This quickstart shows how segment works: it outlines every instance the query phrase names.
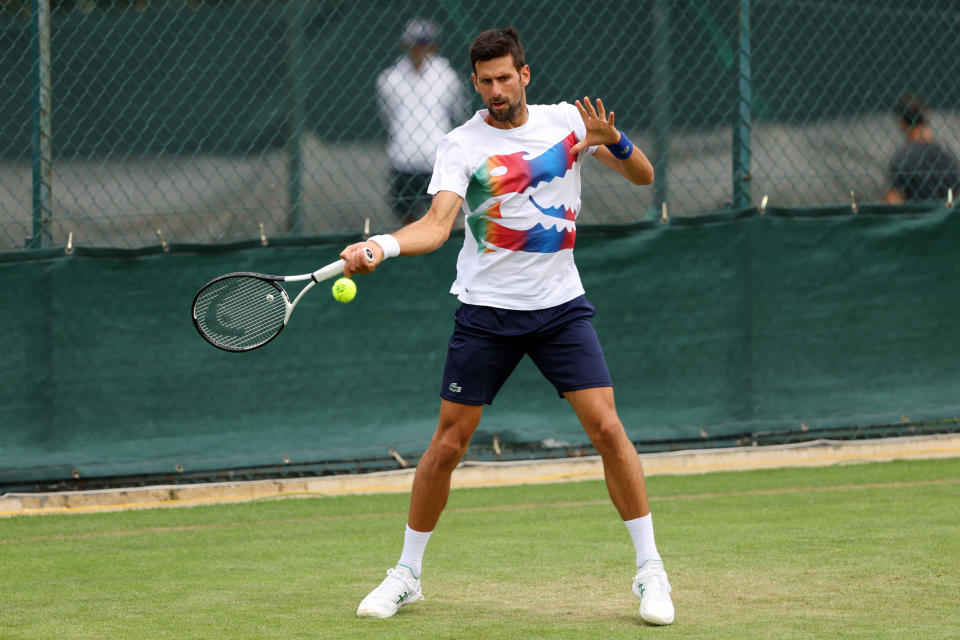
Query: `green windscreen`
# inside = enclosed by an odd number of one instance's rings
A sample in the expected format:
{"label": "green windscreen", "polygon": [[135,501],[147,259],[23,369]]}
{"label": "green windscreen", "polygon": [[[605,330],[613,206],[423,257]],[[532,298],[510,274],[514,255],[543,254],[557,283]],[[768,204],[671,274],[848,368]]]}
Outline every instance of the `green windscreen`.
{"label": "green windscreen", "polygon": [[[332,261],[351,237],[321,238],[283,245],[175,246],[171,249],[44,251],[0,253],[0,323],[4,356],[0,360],[0,485],[81,477],[165,474],[386,457],[391,449],[414,460],[426,447],[436,425],[441,375],[456,299],[448,294],[461,237],[456,234],[440,251],[422,257],[390,259],[374,275],[357,277],[358,295],[350,304],[337,303],[324,282],[303,298],[284,333],[263,348],[241,355],[217,350],[199,338],[189,315],[194,294],[203,283],[224,272],[305,273]],[[960,417],[960,259],[960,215],[950,209],[862,208],[857,216],[846,209],[739,211],[632,226],[582,228],[575,253],[615,384],[618,409],[631,438],[639,443],[683,443],[781,430],[789,431]],[[526,359],[484,416],[475,442],[572,444],[588,442],[569,407]]]}

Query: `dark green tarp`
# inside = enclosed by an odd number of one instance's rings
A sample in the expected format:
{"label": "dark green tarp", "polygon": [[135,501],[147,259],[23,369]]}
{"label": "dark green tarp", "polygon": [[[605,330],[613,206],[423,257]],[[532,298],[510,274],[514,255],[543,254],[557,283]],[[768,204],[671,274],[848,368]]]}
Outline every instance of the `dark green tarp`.
{"label": "dark green tarp", "polygon": [[[306,296],[282,335],[261,350],[244,354],[224,353],[204,343],[196,333],[188,314],[193,294],[208,279],[231,270],[302,274],[333,260],[347,237],[268,246],[190,247],[133,251],[78,249],[69,257],[61,250],[0,254],[0,322],[3,350],[0,375],[0,484],[57,478],[152,474],[277,464],[387,455],[389,448],[414,457],[424,450],[435,427],[440,377],[456,299],[448,293],[460,237],[432,255],[392,260],[374,275],[358,278],[359,296],[347,306],[334,301],[325,284]],[[577,241],[577,260],[589,297],[598,310],[595,322],[614,377],[620,414],[633,440],[668,442],[776,429],[877,424],[960,415],[960,259],[960,215],[952,209],[862,208],[859,216],[843,210],[740,211],[626,227],[582,228]],[[586,441],[570,409],[526,360],[484,417],[478,438],[499,434],[501,442]]]}

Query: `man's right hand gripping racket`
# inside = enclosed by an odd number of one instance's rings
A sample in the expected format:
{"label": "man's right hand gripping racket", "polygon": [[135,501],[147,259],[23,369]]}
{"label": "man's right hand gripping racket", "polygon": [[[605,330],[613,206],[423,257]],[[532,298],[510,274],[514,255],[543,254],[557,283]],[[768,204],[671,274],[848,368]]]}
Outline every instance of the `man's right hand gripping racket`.
{"label": "man's right hand gripping racket", "polygon": [[[295,307],[303,297],[315,284],[343,273],[344,261],[338,260],[311,273],[288,276],[280,276],[246,272],[235,272],[222,275],[205,284],[197,293],[192,303],[192,316],[194,324],[201,336],[215,347],[232,352],[250,351],[266,344],[275,338],[287,324]],[[302,281],[311,280],[292,301],[280,283]],[[366,258],[371,262],[375,259],[372,251],[366,248]]]}

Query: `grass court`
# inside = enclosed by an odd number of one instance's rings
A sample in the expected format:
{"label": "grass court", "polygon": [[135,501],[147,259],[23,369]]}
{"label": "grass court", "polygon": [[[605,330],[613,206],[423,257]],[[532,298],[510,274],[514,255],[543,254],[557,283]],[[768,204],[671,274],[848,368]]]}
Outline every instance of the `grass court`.
{"label": "grass court", "polygon": [[670,576],[678,618],[672,627],[646,627],[636,613],[638,602],[630,591],[634,560],[631,542],[600,481],[455,490],[426,552],[423,575],[425,602],[415,603],[388,620],[356,619],[356,605],[399,557],[408,497],[404,495],[287,498],[240,504],[88,514],[25,516],[0,520],[0,636],[6,640],[113,638],[281,639],[470,638],[870,638],[955,638],[960,625],[960,458],[648,478],[658,543]]}

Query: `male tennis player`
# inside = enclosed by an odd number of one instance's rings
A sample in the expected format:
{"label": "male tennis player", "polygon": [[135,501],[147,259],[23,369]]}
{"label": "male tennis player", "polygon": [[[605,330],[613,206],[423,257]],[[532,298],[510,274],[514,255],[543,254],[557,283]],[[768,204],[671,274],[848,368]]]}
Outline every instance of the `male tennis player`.
{"label": "male tennis player", "polygon": [[[612,382],[591,319],[595,310],[585,297],[573,256],[576,217],[580,208],[580,171],[582,160],[591,155],[636,185],[648,185],[653,181],[653,169],[647,158],[614,125],[601,100],[549,105],[527,105],[525,90],[532,76],[516,29],[487,30],[476,37],[470,49],[473,84],[487,108],[445,136],[438,150],[429,192],[434,197],[427,215],[391,234],[376,236],[343,249],[346,275],[370,272],[387,257],[425,254],[439,248],[448,237],[459,210],[466,215],[465,239],[451,290],[461,302],[450,342],[442,384],[439,425],[416,469],[402,554],[387,578],[360,603],[357,616],[385,618],[394,615],[399,607],[423,599],[420,578],[423,553],[448,498],[452,475],[479,424],[484,404],[489,404],[522,357],[527,354],[572,407],[602,460],[608,491],[635,544],[637,567],[632,589],[640,600],[640,616],[650,624],[670,624],[675,620],[670,588],[655,542],[641,464],[615,409]],[[365,247],[375,251],[373,263],[362,256]]]}

